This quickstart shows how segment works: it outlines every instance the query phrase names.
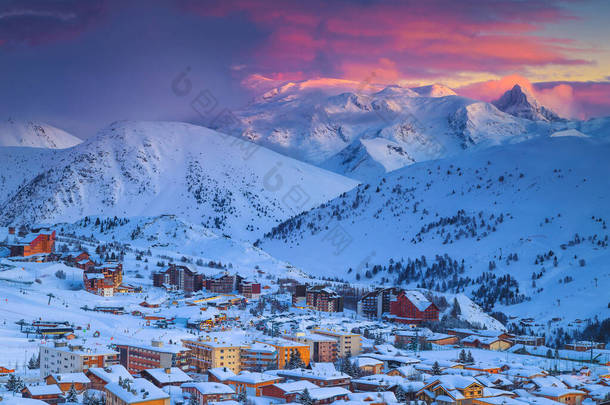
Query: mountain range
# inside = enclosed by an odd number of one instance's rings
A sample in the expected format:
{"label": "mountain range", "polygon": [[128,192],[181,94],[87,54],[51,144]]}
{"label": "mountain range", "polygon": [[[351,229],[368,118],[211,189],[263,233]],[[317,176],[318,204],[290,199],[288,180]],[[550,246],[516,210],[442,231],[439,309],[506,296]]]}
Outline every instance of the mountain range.
{"label": "mountain range", "polygon": [[211,129],[179,122],[115,122],[85,141],[45,124],[9,120],[0,125],[0,225],[47,222],[59,224],[71,233],[103,232],[83,217],[129,219],[111,238],[128,237],[134,243],[152,243],[172,249],[188,246],[191,252],[217,260],[228,255],[238,267],[269,266],[278,274],[287,270],[363,285],[401,285],[467,295],[488,311],[501,310],[515,316],[537,316],[543,320],[606,316],[609,309],[605,291],[610,287],[607,222],[609,217],[610,117],[583,121],[562,119],[517,85],[492,103],[466,98],[439,84],[414,88],[357,86],[347,81],[286,83],[264,94],[236,113],[238,126]]}

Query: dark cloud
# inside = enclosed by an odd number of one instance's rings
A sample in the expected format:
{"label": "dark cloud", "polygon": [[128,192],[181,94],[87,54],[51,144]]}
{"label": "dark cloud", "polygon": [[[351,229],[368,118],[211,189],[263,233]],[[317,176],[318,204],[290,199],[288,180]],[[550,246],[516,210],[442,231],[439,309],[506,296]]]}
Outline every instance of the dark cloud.
{"label": "dark cloud", "polygon": [[80,34],[102,18],[106,9],[105,0],[8,0],[0,3],[0,45],[6,45],[24,43],[35,45],[59,40],[72,38]]}

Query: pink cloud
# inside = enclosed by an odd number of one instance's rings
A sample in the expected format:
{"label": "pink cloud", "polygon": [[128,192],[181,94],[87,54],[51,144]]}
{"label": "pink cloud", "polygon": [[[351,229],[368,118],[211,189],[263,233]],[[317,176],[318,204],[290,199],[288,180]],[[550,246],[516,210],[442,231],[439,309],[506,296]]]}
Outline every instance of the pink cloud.
{"label": "pink cloud", "polygon": [[505,73],[535,66],[585,64],[590,62],[574,56],[577,45],[563,38],[545,37],[535,33],[546,24],[556,23],[572,18],[557,2],[546,0],[490,2],[486,0],[431,0],[423,2],[414,0],[361,2],[342,0],[327,2],[320,0],[285,0],[274,2],[259,0],[231,0],[199,2],[194,0],[182,0],[180,4],[183,11],[204,16],[223,17],[234,15],[244,16],[268,34],[259,48],[253,51],[256,73],[266,74],[285,71],[305,71],[310,77],[329,76],[354,78],[361,74],[360,80],[375,70],[388,78],[419,79],[465,71]]}

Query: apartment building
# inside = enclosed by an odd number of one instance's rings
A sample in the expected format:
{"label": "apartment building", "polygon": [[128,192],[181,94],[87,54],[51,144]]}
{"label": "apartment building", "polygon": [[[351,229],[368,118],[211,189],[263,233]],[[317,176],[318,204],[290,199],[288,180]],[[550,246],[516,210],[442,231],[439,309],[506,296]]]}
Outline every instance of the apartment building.
{"label": "apartment building", "polygon": [[285,338],[309,345],[311,361],[317,362],[329,362],[334,363],[338,357],[338,347],[337,338],[315,334],[308,334],[300,332],[292,336],[288,336]]}
{"label": "apartment building", "polygon": [[94,367],[107,367],[111,365],[118,364],[118,353],[105,347],[89,345],[75,341],[69,344],[65,341],[59,341],[48,342],[40,345],[40,374],[43,378],[50,374],[60,373],[65,373],[82,372]]}
{"label": "apartment building", "polygon": [[189,367],[190,351],[182,346],[171,345],[165,346],[163,342],[153,340],[150,345],[141,345],[119,344],[116,346],[119,353],[120,364],[124,366],[130,373],[135,374],[140,373],[142,370],[154,368],[167,368],[176,367],[185,370]]}
{"label": "apartment building", "polygon": [[307,367],[310,362],[310,349],[309,345],[281,338],[269,338],[262,340],[257,340],[257,342],[266,344],[275,348],[277,355],[277,367],[280,369],[286,368],[292,354],[296,352]]}
{"label": "apartment building", "polygon": [[313,329],[312,332],[319,335],[328,336],[336,339],[337,343],[338,356],[343,357],[347,356],[351,357],[360,354],[362,350],[361,335],[349,332],[321,329]]}
{"label": "apartment building", "polygon": [[183,340],[183,346],[190,350],[191,356],[191,369],[195,370],[200,373],[204,373],[211,368],[225,367],[237,374],[241,369],[241,349],[249,346],[237,341],[221,341],[216,338],[212,339],[208,336],[205,340]]}

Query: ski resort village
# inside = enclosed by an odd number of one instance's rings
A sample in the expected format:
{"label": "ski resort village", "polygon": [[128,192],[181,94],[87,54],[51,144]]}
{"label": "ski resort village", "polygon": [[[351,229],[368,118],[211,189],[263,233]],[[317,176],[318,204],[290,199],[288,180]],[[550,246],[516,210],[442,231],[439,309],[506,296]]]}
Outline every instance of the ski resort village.
{"label": "ski resort village", "polygon": [[610,405],[610,0],[0,0],[0,405]]}
{"label": "ski resort village", "polygon": [[[486,313],[467,296],[419,288],[380,287],[307,276],[289,265],[272,261],[241,272],[234,263],[210,260],[202,256],[169,254],[165,243],[143,235],[152,224],[166,227],[176,219],[165,217],[140,219],[135,227],[130,219],[87,217],[79,223],[47,226],[0,227],[0,261],[2,373],[4,384],[1,403],[46,404],[207,404],[218,403],[265,404],[288,403],[314,404],[345,403],[386,404],[605,404],[610,396],[610,351],[603,341],[594,341],[595,334],[567,333],[559,343],[553,324],[568,328],[560,317],[549,320]],[[119,229],[141,236],[122,243],[115,237]],[[573,319],[569,323],[591,325],[591,320]]]}

